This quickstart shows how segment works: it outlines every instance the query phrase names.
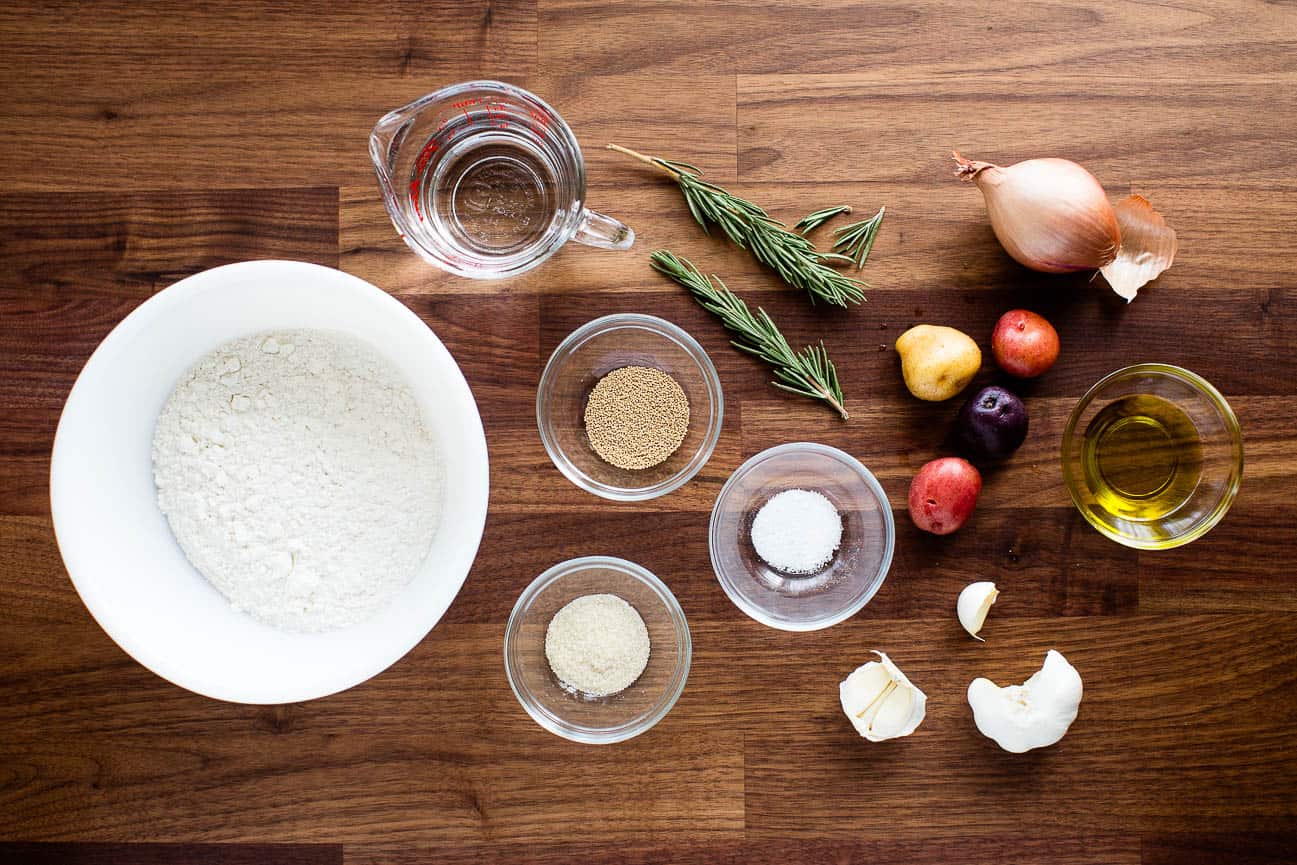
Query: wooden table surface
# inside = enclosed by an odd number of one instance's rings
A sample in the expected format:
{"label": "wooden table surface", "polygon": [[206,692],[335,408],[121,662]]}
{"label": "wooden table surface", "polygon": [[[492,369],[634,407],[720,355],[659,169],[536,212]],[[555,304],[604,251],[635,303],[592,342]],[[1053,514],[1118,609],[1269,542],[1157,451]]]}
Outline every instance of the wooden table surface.
{"label": "wooden table surface", "polygon": [[[114,3],[7,3],[0,12],[0,835],[2,862],[261,863],[570,862],[1253,863],[1297,860],[1297,291],[1291,254],[1297,203],[1297,8],[1287,2],[891,2],[588,3],[579,1],[149,4]],[[386,673],[339,696],[279,708],[224,704],[174,688],[130,659],[93,622],[66,577],[51,530],[46,474],[55,422],[77,372],[100,339],[138,303],[181,277],[229,261],[294,258],[338,267],[388,290],[425,320],[461,363],[481,408],[491,454],[491,508],[479,556],[462,592],[436,630]],[[450,277],[419,262],[396,237],[380,202],[365,145],[382,112],[453,81],[496,76],[537,91],[567,118],[587,151],[590,204],[633,224],[640,238],[630,253],[571,246],[521,280],[487,284]],[[503,625],[520,590],[542,569],[583,553],[625,556],[660,574],[680,599],[694,632],[694,667],[679,705],[648,735],[611,747],[576,746],[542,731],[516,704],[501,667]],[[536,432],[532,403],[540,368],[563,335],[590,318],[622,310],[658,313],[693,332],[718,366],[727,397],[723,435],[709,464],[681,491],[645,504],[611,504],[576,489],[549,464]],[[763,628],[734,609],[712,576],[705,539],[708,512],[723,481],[750,454],[786,440],[815,440],[848,449],[878,475],[897,511],[898,551],[886,586],[859,616],[826,631],[796,635]],[[1101,538],[1069,505],[1057,455],[1063,421],[1077,398],[1104,373],[1139,360],[1178,363],[1209,377],[1242,419],[1248,463],[1239,500],[1210,536],[1174,552],[1138,553]],[[1060,329],[1064,354],[1054,370],[1024,388],[1033,422],[1027,445],[987,482],[973,522],[948,539],[921,535],[904,512],[909,478],[942,448],[956,404],[922,404],[905,394],[891,342],[914,322],[953,324],[986,343],[997,315],[1018,305],[1044,312]],[[994,242],[979,193],[951,177],[950,148],[999,163],[1052,154],[1084,162],[1115,195],[1146,194],[1180,232],[1177,264],[1128,307],[1098,282],[1024,272]],[[818,310],[688,219],[674,186],[601,147],[610,141],[691,161],[787,220],[838,201],[889,212],[868,267],[869,303],[846,313]],[[719,324],[646,266],[647,252],[664,245],[691,257],[772,312],[795,343],[823,338],[840,368],[852,420],[769,388],[765,369],[729,348]],[[1010,756],[975,731],[963,691],[974,676],[1021,682],[1055,646],[1085,677],[1080,718],[1057,747]],[[927,720],[911,738],[879,745],[860,740],[838,709],[837,682],[876,648],[885,649],[930,696]],[[985,645],[967,639],[953,617],[958,589],[983,578],[1002,586]]]}

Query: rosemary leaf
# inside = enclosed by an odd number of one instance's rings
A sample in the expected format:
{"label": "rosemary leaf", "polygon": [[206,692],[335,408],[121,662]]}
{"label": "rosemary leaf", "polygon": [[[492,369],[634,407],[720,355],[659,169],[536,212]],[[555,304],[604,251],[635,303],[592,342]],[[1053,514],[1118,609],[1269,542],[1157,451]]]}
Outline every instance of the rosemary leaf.
{"label": "rosemary leaf", "polygon": [[777,381],[771,382],[776,388],[827,402],[844,420],[849,417],[835,367],[822,343],[794,352],[767,312],[760,306],[754,316],[744,301],[727,288],[719,276],[704,276],[689,260],[679,258],[668,250],[656,250],[649,256],[652,267],[688,289],[703,308],[719,317],[726,328],[738,336],[731,342],[735,347],[764,361],[772,367]]}
{"label": "rosemary leaf", "polygon": [[628,155],[668,173],[679,185],[691,215],[707,233],[710,224],[719,226],[732,243],[748,250],[759,262],[775,271],[786,284],[807,291],[813,301],[819,300],[844,308],[863,301],[866,284],[831,267],[808,239],[792,230],[757,205],[703,179],[698,169],[680,161],[648,156],[617,145],[609,144],[609,149]]}
{"label": "rosemary leaf", "polygon": [[850,205],[837,205],[812,212],[794,224],[794,228],[798,230],[804,235],[813,230],[837,215],[852,213]]}
{"label": "rosemary leaf", "polygon": [[702,174],[701,169],[689,163],[673,160],[662,160],[672,167],[683,170],[690,171],[698,175]]}
{"label": "rosemary leaf", "polygon": [[703,226],[704,231],[709,233],[707,227],[707,219],[705,219],[703,213],[700,209],[700,203],[695,195],[686,192],[683,197],[692,216],[699,224]]}
{"label": "rosemary leaf", "polygon": [[826,262],[837,261],[849,264],[854,264],[855,262],[851,256],[831,252],[829,253],[820,253],[819,256],[821,260]]}
{"label": "rosemary leaf", "polygon": [[844,250],[846,254],[856,265],[857,272],[862,269],[874,244],[875,239],[884,217],[886,207],[882,207],[873,217],[835,229],[834,233],[835,239],[833,250]]}

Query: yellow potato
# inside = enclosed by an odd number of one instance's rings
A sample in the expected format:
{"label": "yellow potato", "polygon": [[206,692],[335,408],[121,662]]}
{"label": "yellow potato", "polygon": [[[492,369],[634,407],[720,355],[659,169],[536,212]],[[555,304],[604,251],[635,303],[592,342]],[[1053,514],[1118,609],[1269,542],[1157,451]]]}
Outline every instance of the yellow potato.
{"label": "yellow potato", "polygon": [[975,341],[963,332],[950,327],[924,324],[913,327],[901,335],[894,345],[901,357],[903,375],[907,388],[917,398],[929,401],[946,400],[962,391],[974,377],[981,365],[981,353]]}

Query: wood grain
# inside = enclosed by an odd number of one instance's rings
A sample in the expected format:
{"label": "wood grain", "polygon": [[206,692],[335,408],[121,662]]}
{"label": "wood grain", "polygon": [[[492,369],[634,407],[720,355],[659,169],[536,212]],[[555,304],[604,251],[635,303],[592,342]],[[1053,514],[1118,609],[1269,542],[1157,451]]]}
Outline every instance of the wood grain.
{"label": "wood grain", "polygon": [[280,845],[258,844],[196,845],[81,843],[0,843],[0,863],[19,865],[209,865],[331,865],[343,865],[342,845]]}
{"label": "wood grain", "polygon": [[[881,81],[873,72],[829,75],[739,77],[739,122],[750,134],[740,152],[740,173],[754,181],[810,172],[824,180],[873,179],[911,180],[928,175],[934,162],[945,167],[951,147],[981,159],[1007,164],[1042,153],[1058,154],[1084,163],[1114,193],[1133,185],[1153,197],[1162,186],[1215,187],[1228,175],[1230,187],[1274,188],[1267,178],[1293,164],[1297,149],[1280,135],[1285,110],[1294,104],[1288,76],[1263,74],[1213,82],[1160,80],[1156,88],[1140,78],[1070,79],[1066,77],[979,76],[972,80],[925,78]],[[820,135],[809,141],[804,134],[803,108],[823,104],[816,117]],[[918,107],[936,99],[944,110],[930,121]],[[1280,109],[1260,115],[1247,109],[1251,98]],[[1082,86],[1088,110],[1074,111]],[[885,99],[892,110],[885,115],[871,109]],[[1191,140],[1192,159],[1184,158],[1185,139]],[[869,160],[851,159],[851,155],[868,152]],[[1185,129],[1184,116],[1193,116],[1193,127]]]}
{"label": "wood grain", "polygon": [[575,69],[587,73],[634,70],[755,73],[826,73],[866,71],[881,78],[932,76],[969,80],[996,73],[1014,74],[1023,80],[1054,78],[1060,74],[1086,75],[1089,81],[1127,73],[1149,83],[1174,79],[1191,65],[1196,75],[1292,72],[1290,58],[1283,53],[1297,37],[1297,25],[1285,5],[1253,2],[1225,5],[1199,0],[1169,7],[1161,3],[1110,0],[1088,3],[1035,0],[1015,6],[1011,13],[993,0],[868,4],[844,0],[823,0],[797,5],[748,0],[718,4],[694,4],[683,0],[599,7],[599,15],[583,0],[539,0],[539,64],[542,71]]}
{"label": "wood grain", "polygon": [[[578,0],[473,0],[468,3],[18,3],[0,9],[0,669],[0,863],[358,865],[478,862],[791,862],[1288,863],[1297,858],[1297,505],[1297,289],[1290,260],[1297,154],[1297,13],[1288,3],[1033,0],[1016,6],[945,0],[592,4]],[[457,358],[479,401],[492,461],[490,513],[476,566],[441,625],[386,673],[343,694],[295,706],[218,704],[168,685],[126,656],[87,615],[57,556],[46,491],[50,445],[64,398],[97,342],[136,305],[181,277],[229,261],[269,257],[336,265],[386,288],[429,324]],[[503,284],[454,279],[421,263],[396,237],[377,194],[365,140],[379,114],[446,83],[498,76],[538,91],[571,123],[586,152],[589,204],[637,229],[633,253],[568,246],[542,268]],[[694,634],[694,664],[682,700],[654,731],[617,747],[581,747],[544,733],[516,705],[499,656],[505,621],[521,588],[557,560],[596,552],[628,557],[659,573],[680,599]],[[652,502],[614,505],[579,491],[552,468],[536,432],[533,397],[541,368],[561,338],[592,317],[619,311],[654,312],[690,330],[716,363],[725,391],[725,424],[712,460],[688,486]],[[730,472],[758,450],[790,440],[818,440],[853,452],[879,476],[897,517],[897,554],[885,585],[860,616],[824,632],[772,632],[738,613],[713,579],[707,547],[707,514]],[[1139,553],[1099,537],[1069,505],[1058,460],[1059,437],[1074,402],[1105,372],[1145,359],[1181,364],[1205,375],[1225,393],[1241,419],[1248,465],[1236,506],[1210,535],[1178,551]],[[1031,436],[1012,460],[989,472],[976,515],[963,532],[938,540],[911,526],[904,501],[912,473],[948,447],[955,404],[920,404],[904,392],[891,343],[912,323],[953,324],[986,346],[996,317],[1019,305],[1045,313],[1061,331],[1063,359],[1041,380],[1015,383],[1031,413]],[[1177,264],[1127,307],[1099,282],[1027,273],[1006,257],[988,228],[980,194],[950,175],[949,148],[1001,162],[1054,154],[1084,161],[1114,194],[1148,195],[1180,234]],[[710,177],[790,220],[830,203],[889,209],[867,270],[869,303],[846,313],[813,308],[737,249],[690,223],[675,186],[644,166],[602,149],[608,141],[698,163]],[[770,388],[766,369],[730,348],[723,328],[644,261],[660,246],[688,256],[773,315],[795,344],[823,339],[841,372],[852,420]],[[963,695],[973,676],[1021,682],[1055,646],[1081,670],[1086,692],[1077,725],[1055,748],[1016,757],[977,734]],[[929,716],[912,738],[864,744],[840,716],[835,684],[875,648],[886,650],[929,695]],[[961,586],[991,578],[1003,589],[979,644],[966,638],[952,613]],[[1003,382],[988,360],[976,383]]]}
{"label": "wood grain", "polygon": [[[629,865],[655,865],[659,863],[711,863],[715,865],[778,865],[790,862],[841,863],[868,862],[901,862],[916,865],[943,865],[956,862],[965,865],[1001,865],[1005,860],[1006,841],[982,835],[953,841],[939,839],[887,838],[805,842],[785,841],[723,845],[673,843],[669,849],[632,845],[618,846],[615,861]],[[452,865],[490,861],[544,865],[556,865],[595,858],[603,852],[596,844],[569,841],[540,848],[505,844],[488,844],[451,850],[436,848],[403,848],[385,844],[347,847],[348,865],[420,865],[434,862]],[[1012,841],[1014,862],[1048,862],[1052,865],[1133,865],[1140,862],[1140,846],[1136,838],[1107,834],[1089,833],[1076,837],[1022,838]],[[1189,840],[1179,849],[1193,849]],[[1282,850],[1277,845],[1267,850]]]}

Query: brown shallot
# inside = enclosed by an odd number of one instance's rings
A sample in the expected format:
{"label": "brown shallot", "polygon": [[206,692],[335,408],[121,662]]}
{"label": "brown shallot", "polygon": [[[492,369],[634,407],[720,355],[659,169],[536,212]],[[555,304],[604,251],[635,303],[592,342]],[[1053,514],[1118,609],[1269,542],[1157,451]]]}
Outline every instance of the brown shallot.
{"label": "brown shallot", "polygon": [[975,182],[984,195],[994,234],[1008,253],[1018,262],[1031,269],[1054,273],[1100,270],[1116,292],[1130,302],[1140,288],[1172,265],[1177,249],[1176,234],[1142,196],[1133,195],[1113,206],[1098,181],[1086,169],[1071,161],[1054,158],[1031,159],[1006,167],[965,159],[955,151],[956,173],[962,180]]}

